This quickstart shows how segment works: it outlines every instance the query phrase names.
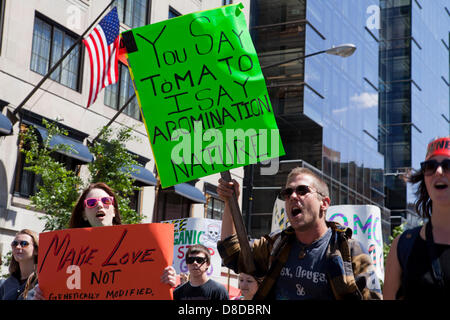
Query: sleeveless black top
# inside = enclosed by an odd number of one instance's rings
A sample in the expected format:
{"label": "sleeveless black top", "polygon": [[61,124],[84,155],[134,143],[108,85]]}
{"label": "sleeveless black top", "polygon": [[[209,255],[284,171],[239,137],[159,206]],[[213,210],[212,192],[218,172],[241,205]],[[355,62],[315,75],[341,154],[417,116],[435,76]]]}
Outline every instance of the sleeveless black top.
{"label": "sleeveless black top", "polygon": [[405,299],[419,299],[423,300],[438,299],[446,299],[450,298],[450,245],[438,244],[434,244],[437,256],[439,257],[444,283],[444,287],[440,288],[437,281],[433,276],[431,264],[427,249],[426,241],[419,236],[416,239],[407,262],[407,273],[405,283],[402,283],[404,296]]}

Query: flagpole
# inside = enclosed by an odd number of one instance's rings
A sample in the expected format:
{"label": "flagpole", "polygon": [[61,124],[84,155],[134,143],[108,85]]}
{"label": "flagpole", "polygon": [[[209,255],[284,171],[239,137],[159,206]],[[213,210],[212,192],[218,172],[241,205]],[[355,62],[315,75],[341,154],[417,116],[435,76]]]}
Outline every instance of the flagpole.
{"label": "flagpole", "polygon": [[[118,111],[112,119],[106,124],[104,128],[105,128],[109,127],[122,112],[125,108],[131,101],[136,95],[136,93],[134,93],[129,99]],[[270,65],[261,67],[261,70],[275,66],[277,66],[281,64],[281,63],[277,63]],[[285,63],[290,62],[296,60],[300,59],[299,58],[295,58],[288,61],[283,61],[282,63]],[[100,134],[100,133],[93,139],[92,143],[93,143],[99,138]],[[314,55],[325,52],[326,51],[316,53],[303,57],[304,58],[308,57],[309,56]]]}
{"label": "flagpole", "polygon": [[[125,103],[118,111],[103,128],[106,128],[110,126],[115,120],[123,111],[128,105],[136,96],[135,92]],[[97,135],[92,141],[91,143],[93,144],[100,136],[102,131],[100,131]]]}
{"label": "flagpole", "polygon": [[116,0],[112,0],[107,6],[92,23],[78,39],[65,53],[50,69],[47,73],[31,91],[25,98],[16,108],[12,113],[13,116],[16,117],[16,115],[30,98],[50,76],[62,62],[70,53],[81,41],[88,32],[97,22],[103,15],[113,3]]}

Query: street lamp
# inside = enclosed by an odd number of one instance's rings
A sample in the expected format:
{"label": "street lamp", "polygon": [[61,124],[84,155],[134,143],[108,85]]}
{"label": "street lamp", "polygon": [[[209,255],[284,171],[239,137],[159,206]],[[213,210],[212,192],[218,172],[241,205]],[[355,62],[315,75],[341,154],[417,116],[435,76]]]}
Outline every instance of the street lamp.
{"label": "street lamp", "polygon": [[395,177],[399,176],[403,176],[408,174],[408,172],[407,171],[403,171],[395,170],[397,171],[393,172],[384,173],[384,176],[395,176]]}
{"label": "street lamp", "polygon": [[343,44],[335,47],[334,46],[331,48],[327,50],[325,50],[325,53],[333,55],[335,55],[343,57],[348,57],[352,55],[355,51],[356,50],[356,46],[353,44]]}
{"label": "street lamp", "polygon": [[343,45],[334,46],[331,48],[313,53],[303,56],[290,59],[272,64],[266,66],[262,66],[261,69],[265,69],[285,64],[291,62],[305,59],[309,57],[324,53],[332,55],[336,55],[344,58],[350,56],[355,52],[356,48],[357,47],[353,44],[341,44]]}

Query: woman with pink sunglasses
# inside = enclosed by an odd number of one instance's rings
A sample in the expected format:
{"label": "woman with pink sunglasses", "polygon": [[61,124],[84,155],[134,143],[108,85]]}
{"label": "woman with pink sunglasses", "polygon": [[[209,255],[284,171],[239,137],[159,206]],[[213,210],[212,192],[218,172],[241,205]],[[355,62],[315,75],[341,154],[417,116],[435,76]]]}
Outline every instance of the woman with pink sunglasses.
{"label": "woman with pink sunglasses", "polygon": [[121,225],[121,219],[115,193],[109,186],[102,182],[98,182],[90,185],[84,190],[79,199],[72,212],[71,218],[69,222],[69,228],[80,228],[104,226]]}
{"label": "woman with pink sunglasses", "polygon": [[421,169],[409,177],[410,182],[419,185],[416,192],[417,198],[415,204],[416,212],[427,222],[422,226],[407,230],[393,241],[386,263],[384,288],[383,293],[384,299],[429,300],[450,299],[450,136],[434,139],[428,145],[425,161],[421,163]]}
{"label": "woman with pink sunglasses", "polygon": [[[75,228],[98,227],[106,226],[121,225],[121,217],[114,191],[106,184],[101,182],[97,182],[89,185],[83,192],[80,197],[72,212],[71,218],[69,222],[69,228]],[[165,268],[161,277],[161,282],[168,284],[172,287],[176,287],[176,274],[175,270],[171,265]],[[44,298],[43,293],[37,285],[36,285],[34,299],[40,300]]]}

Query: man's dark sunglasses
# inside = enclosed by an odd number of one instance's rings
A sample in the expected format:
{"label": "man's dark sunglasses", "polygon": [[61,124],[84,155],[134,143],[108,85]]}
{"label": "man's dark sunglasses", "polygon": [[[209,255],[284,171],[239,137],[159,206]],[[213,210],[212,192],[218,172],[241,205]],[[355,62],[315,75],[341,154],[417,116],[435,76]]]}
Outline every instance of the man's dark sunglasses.
{"label": "man's dark sunglasses", "polygon": [[199,264],[204,264],[202,263],[206,262],[206,258],[204,257],[187,257],[186,259],[186,263],[189,264],[194,264],[192,263],[197,262]]}
{"label": "man's dark sunglasses", "polygon": [[428,160],[421,163],[421,169],[425,176],[432,176],[440,165],[445,174],[450,172],[450,159],[445,159],[441,162],[436,161],[438,160]]}
{"label": "man's dark sunglasses", "polygon": [[322,196],[323,196],[321,193],[309,186],[305,185],[298,185],[295,189],[293,188],[286,188],[281,191],[277,197],[281,200],[287,200],[294,192],[299,196],[305,196],[306,194],[316,192]]}

